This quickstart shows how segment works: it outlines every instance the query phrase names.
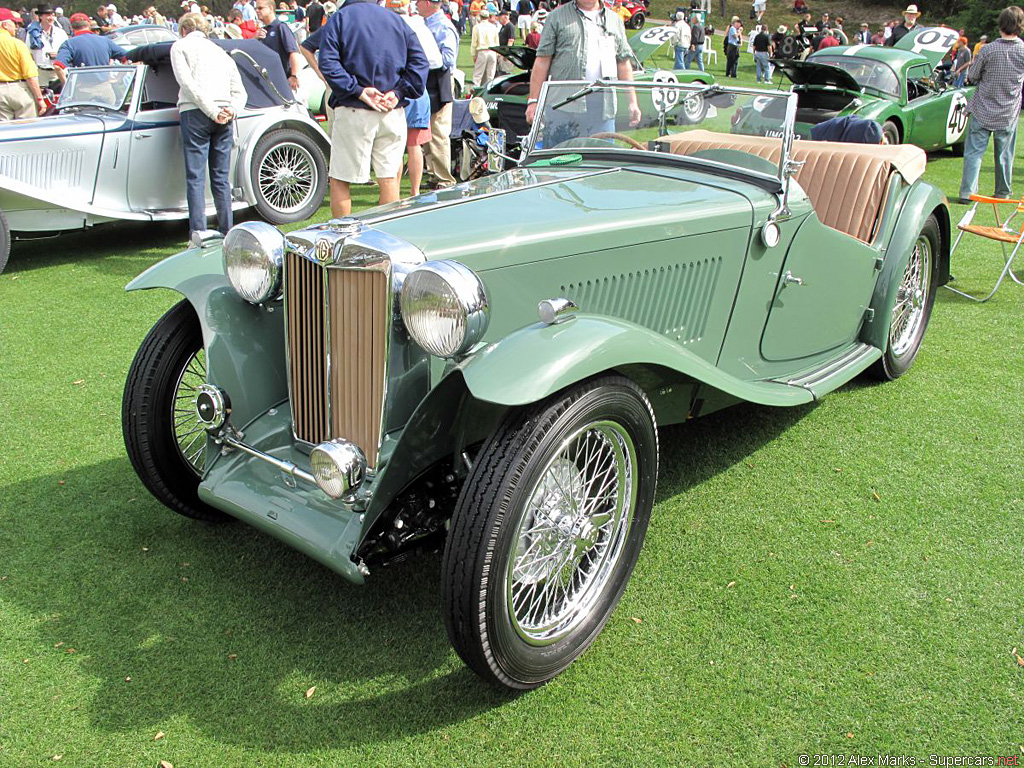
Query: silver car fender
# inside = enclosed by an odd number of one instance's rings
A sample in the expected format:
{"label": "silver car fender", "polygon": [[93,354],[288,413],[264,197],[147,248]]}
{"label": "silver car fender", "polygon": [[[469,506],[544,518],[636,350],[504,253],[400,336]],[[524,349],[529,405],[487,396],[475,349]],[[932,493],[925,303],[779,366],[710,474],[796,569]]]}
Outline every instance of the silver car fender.
{"label": "silver car fender", "polygon": [[253,206],[256,201],[251,169],[256,148],[260,140],[270,132],[285,128],[296,129],[310,136],[323,151],[325,159],[329,161],[330,153],[330,140],[318,123],[309,116],[307,110],[303,107],[297,105],[286,111],[275,109],[240,121],[238,141],[239,145],[234,168],[234,186],[242,188],[244,199]]}

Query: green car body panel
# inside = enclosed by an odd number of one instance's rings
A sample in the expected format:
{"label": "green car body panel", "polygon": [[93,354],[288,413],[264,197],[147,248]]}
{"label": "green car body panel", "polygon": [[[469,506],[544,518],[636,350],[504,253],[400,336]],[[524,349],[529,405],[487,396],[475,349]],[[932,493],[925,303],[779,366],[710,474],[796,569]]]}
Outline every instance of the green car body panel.
{"label": "green car body panel", "polygon": [[[774,60],[775,64],[794,84],[799,100],[796,128],[798,135],[808,139],[813,125],[827,118],[851,115],[871,119],[882,125],[889,122],[897,128],[900,143],[910,143],[928,151],[964,144],[968,119],[967,103],[974,90],[974,86],[938,88],[932,82],[932,74],[941,57],[939,50],[956,39],[955,32],[941,28],[924,28],[915,35],[905,37],[898,47],[869,45],[837,46],[814,52],[804,61]],[[742,132],[758,133],[755,122]],[[859,80],[849,73],[863,72]],[[878,88],[866,84],[873,81]]]}

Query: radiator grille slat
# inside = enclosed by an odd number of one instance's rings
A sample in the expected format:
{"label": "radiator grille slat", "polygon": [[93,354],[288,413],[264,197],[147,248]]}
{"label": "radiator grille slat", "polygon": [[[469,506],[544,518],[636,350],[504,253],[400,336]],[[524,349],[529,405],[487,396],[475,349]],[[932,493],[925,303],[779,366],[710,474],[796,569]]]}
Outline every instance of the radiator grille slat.
{"label": "radiator grille slat", "polygon": [[[389,332],[388,273],[375,269],[325,268],[290,252],[286,257],[285,282],[293,427],[297,439],[313,444],[337,437],[352,441],[362,449],[371,468],[376,466],[381,430],[386,372],[387,336]],[[325,316],[325,297],[328,308]]]}

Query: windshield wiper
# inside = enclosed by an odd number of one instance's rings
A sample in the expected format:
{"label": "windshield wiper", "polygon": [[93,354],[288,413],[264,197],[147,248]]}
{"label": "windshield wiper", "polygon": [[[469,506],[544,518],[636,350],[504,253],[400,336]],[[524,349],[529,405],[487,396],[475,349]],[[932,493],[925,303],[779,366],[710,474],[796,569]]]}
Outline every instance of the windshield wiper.
{"label": "windshield wiper", "polygon": [[552,106],[551,109],[556,110],[576,101],[594,92],[597,87],[605,84],[599,80],[586,86]]}

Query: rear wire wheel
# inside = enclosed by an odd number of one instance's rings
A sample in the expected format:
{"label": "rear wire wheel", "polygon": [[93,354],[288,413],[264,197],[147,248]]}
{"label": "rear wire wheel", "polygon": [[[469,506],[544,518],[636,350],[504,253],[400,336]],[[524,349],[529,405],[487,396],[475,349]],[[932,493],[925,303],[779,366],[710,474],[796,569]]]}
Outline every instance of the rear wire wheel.
{"label": "rear wire wheel", "polygon": [[510,689],[533,689],[560,673],[594,641],[617,604],[639,555],[653,504],[657,473],[657,436],[653,412],[645,395],[631,380],[618,376],[607,376],[584,382],[535,405],[510,412],[476,458],[453,515],[443,561],[444,617],[450,640],[462,659],[486,680]]}
{"label": "rear wire wheel", "polygon": [[919,352],[930,318],[937,289],[936,259],[939,253],[940,241],[940,229],[935,216],[931,214],[926,221],[914,244],[906,266],[902,274],[890,316],[890,324],[886,348],[882,357],[869,371],[873,376],[882,380],[894,380],[907,371]]}

